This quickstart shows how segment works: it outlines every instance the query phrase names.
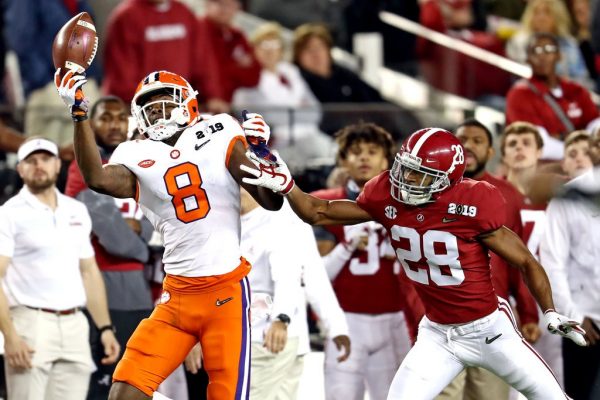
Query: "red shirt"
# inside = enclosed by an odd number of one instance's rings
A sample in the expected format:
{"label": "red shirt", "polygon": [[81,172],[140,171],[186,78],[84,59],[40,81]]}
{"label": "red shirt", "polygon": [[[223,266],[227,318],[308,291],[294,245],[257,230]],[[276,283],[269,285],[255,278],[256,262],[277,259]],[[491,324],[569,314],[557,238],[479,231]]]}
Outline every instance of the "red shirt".
{"label": "red shirt", "polygon": [[[388,242],[388,234],[383,228],[377,232],[378,243],[376,253],[371,254],[366,250],[356,250],[333,281],[332,285],[342,309],[347,312],[370,314],[392,313],[405,309],[405,300],[401,295],[400,284],[398,277],[400,267],[395,256],[389,257],[381,257],[380,254]],[[321,190],[311,194],[317,197],[329,200],[348,199],[345,188]],[[346,241],[344,226],[340,225],[332,225],[323,227],[335,236],[337,243]],[[378,265],[376,270],[371,266],[374,264]]]}
{"label": "red shirt", "polygon": [[[548,93],[562,109],[573,125],[576,130],[585,129],[588,123],[595,119],[600,115],[587,89],[577,83],[559,77],[559,86],[562,91],[562,97],[556,97],[544,82],[536,78],[532,78],[528,80],[523,79],[516,82],[507,94],[506,105],[506,125],[518,121],[525,121],[545,128],[551,136],[562,138],[569,133],[563,124],[552,109],[543,98],[544,94]],[[533,85],[538,90],[539,94],[532,90],[529,84]]]}
{"label": "red shirt", "polygon": [[[131,259],[127,259],[108,253],[102,246],[95,235],[92,235],[92,244],[94,248],[96,261],[100,270],[107,271],[123,271],[142,270],[144,266],[141,262]],[[82,176],[76,161],[73,161],[69,167],[67,181],[65,191],[66,196],[75,197],[82,191],[88,189]],[[130,207],[138,207],[133,199],[118,199],[121,200],[130,200],[132,202],[122,201],[120,209],[124,216],[132,218],[136,211]]]}
{"label": "red shirt", "polygon": [[[537,304],[524,282],[520,271],[515,267],[510,266],[504,259],[492,252],[490,254],[491,259],[490,262],[492,273],[492,280],[496,293],[502,298],[507,299],[511,293],[517,302],[517,310],[522,324],[538,322],[538,309]],[[480,180],[485,181],[495,186],[502,194],[506,202],[506,208],[507,220],[505,225],[523,239],[523,229],[520,212],[523,204],[523,195],[511,184],[505,180],[497,178],[486,172]]]}
{"label": "red shirt", "polygon": [[200,99],[219,96],[215,75],[219,67],[213,57],[203,47],[198,39],[196,15],[183,4],[175,0],[168,2],[168,7],[163,11],[147,0],[127,0],[118,5],[107,22],[104,61],[103,93],[115,95],[128,102],[132,99],[138,84],[148,74],[157,70],[166,70],[183,76],[200,94]]}
{"label": "red shirt", "polygon": [[213,59],[219,67],[215,76],[218,93],[217,97],[230,102],[236,89],[242,87],[254,87],[259,83],[261,68],[254,56],[253,49],[242,32],[232,27],[226,28],[221,27],[206,17],[199,20],[197,36],[204,53],[203,60]]}
{"label": "red shirt", "polygon": [[358,205],[365,210],[378,222],[385,226],[390,233],[392,244],[405,271],[415,287],[425,307],[425,313],[430,320],[444,324],[461,324],[484,317],[498,308],[498,300],[492,284],[488,249],[477,239],[481,234],[496,230],[506,223],[504,199],[498,189],[488,183],[465,179],[440,194],[435,202],[417,207],[398,202],[390,196],[389,172],[386,171],[368,182],[357,200]]}

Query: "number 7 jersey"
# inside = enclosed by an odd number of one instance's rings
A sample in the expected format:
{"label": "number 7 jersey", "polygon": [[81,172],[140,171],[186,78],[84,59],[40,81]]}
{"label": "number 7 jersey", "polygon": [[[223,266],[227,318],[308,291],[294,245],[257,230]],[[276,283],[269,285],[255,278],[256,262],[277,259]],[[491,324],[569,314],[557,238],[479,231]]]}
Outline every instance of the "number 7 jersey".
{"label": "number 7 jersey", "polygon": [[244,141],[244,134],[238,122],[227,114],[219,114],[206,120],[202,120],[183,132],[174,146],[170,146],[160,141],[146,140],[136,140],[121,143],[115,150],[109,163],[123,165],[136,175],[137,181],[136,198],[144,214],[162,236],[165,248],[163,259],[166,274],[194,277],[226,274],[236,268],[240,262],[240,201],[239,186],[228,170],[229,158],[236,141]]}
{"label": "number 7 jersey", "polygon": [[434,202],[419,206],[410,206],[393,199],[390,193],[389,175],[387,171],[369,181],[356,202],[389,231],[392,245],[403,268],[414,285],[425,307],[427,317],[432,321],[443,324],[460,324],[482,318],[498,308],[498,301],[492,285],[489,254],[487,248],[478,239],[479,235],[496,230],[505,224],[505,202],[499,190],[486,182],[464,179],[440,194]]}

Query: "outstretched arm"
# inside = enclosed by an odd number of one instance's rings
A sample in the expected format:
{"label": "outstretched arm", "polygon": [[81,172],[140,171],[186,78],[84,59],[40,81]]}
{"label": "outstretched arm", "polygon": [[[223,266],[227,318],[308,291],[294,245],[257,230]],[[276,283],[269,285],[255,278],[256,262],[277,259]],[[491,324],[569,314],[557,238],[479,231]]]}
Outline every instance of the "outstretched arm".
{"label": "outstretched arm", "polygon": [[348,225],[372,220],[371,215],[357,205],[356,201],[346,200],[323,200],[304,192],[296,186],[288,193],[287,197],[295,213],[304,221],[312,225],[334,225],[339,224]]}
{"label": "outstretched arm", "polygon": [[92,128],[88,120],[74,122],[75,129],[74,142],[75,155],[77,162],[85,181],[89,188],[97,192],[119,198],[134,198],[136,193],[136,178],[134,174],[123,165],[113,164],[107,164],[103,166]]}
{"label": "outstretched arm", "polygon": [[552,333],[561,335],[569,338],[579,345],[583,346],[587,345],[584,336],[585,332],[576,321],[571,321],[566,317],[557,313],[554,309],[551,287],[547,276],[543,268],[516,234],[504,226],[494,231],[480,236],[480,240],[491,250],[503,258],[510,264],[519,268],[529,289],[544,313],[545,322],[548,330]]}
{"label": "outstretched arm", "polygon": [[551,287],[546,273],[543,268],[516,234],[504,226],[480,238],[482,242],[491,250],[506,260],[507,262],[520,269],[526,284],[542,310],[554,309]]}
{"label": "outstretched arm", "polygon": [[60,96],[69,109],[74,123],[74,147],[76,159],[85,181],[89,188],[97,192],[120,198],[134,198],[136,191],[136,176],[124,166],[111,164],[103,166],[94,134],[87,116],[88,108],[88,101],[85,97],[82,87],[86,82],[84,75],[77,75],[74,71],[68,70],[62,78],[60,67],[55,74],[55,84]]}

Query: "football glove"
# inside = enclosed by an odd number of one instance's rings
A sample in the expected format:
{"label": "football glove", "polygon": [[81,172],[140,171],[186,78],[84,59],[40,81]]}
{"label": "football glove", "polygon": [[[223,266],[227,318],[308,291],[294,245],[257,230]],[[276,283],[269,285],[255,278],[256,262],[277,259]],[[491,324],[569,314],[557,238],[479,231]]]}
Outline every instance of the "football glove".
{"label": "football glove", "polygon": [[277,159],[268,146],[268,142],[270,138],[270,128],[266,123],[260,114],[250,113],[245,109],[242,113],[243,120],[242,127],[248,144],[251,151],[261,158],[272,163],[276,163]]}
{"label": "football glove", "polygon": [[545,323],[549,332],[568,338],[578,345],[581,346],[586,346],[587,344],[584,336],[586,332],[583,330],[578,322],[571,320],[565,316],[559,314],[553,310],[551,309],[544,312]]}
{"label": "football glove", "polygon": [[83,92],[82,87],[87,81],[84,75],[75,75],[75,71],[70,70],[61,78],[60,76],[61,68],[58,68],[54,77],[56,87],[60,96],[65,104],[69,109],[72,117],[74,121],[82,121],[87,119],[87,115],[89,102]]}
{"label": "football glove", "polygon": [[256,178],[245,177],[241,180],[245,183],[257,186],[261,186],[270,189],[274,192],[284,195],[288,194],[293,188],[295,184],[294,180],[286,164],[280,159],[275,162],[260,157],[252,151],[246,151],[247,158],[254,164],[255,168],[252,168],[243,164],[239,168]]}

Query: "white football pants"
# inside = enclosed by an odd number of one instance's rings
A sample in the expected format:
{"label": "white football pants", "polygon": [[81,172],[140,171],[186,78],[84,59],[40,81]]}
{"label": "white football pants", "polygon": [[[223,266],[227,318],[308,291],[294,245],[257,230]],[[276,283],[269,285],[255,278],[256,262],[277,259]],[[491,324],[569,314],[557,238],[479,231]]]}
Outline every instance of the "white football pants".
{"label": "white football pants", "polygon": [[467,366],[478,366],[489,370],[504,380],[531,400],[539,400],[568,399],[550,369],[543,360],[524,339],[520,336],[508,301],[499,298],[499,309],[487,316],[464,325],[444,325],[433,322],[424,317],[420,324],[417,341],[396,373],[388,395],[388,400],[431,400],[437,395]]}
{"label": "white football pants", "polygon": [[337,358],[340,354],[332,340],[328,340],[325,350],[325,388],[327,400],[363,400],[367,389],[371,400],[385,400],[391,383],[398,368],[411,346],[408,330],[403,312],[374,315],[351,313],[345,313],[351,340],[351,355],[345,362],[338,362]]}

